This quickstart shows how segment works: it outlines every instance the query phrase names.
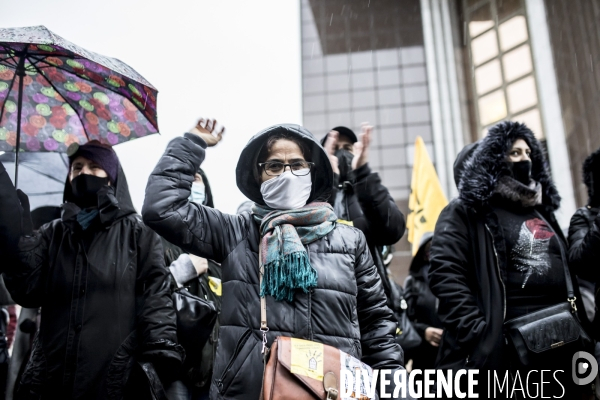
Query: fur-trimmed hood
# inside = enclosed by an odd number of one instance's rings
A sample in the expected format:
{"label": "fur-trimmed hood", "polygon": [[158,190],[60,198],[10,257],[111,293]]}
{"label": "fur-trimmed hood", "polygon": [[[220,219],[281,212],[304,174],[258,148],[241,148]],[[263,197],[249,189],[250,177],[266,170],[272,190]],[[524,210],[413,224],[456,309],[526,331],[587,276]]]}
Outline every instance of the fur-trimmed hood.
{"label": "fur-trimmed hood", "polygon": [[510,121],[503,121],[490,128],[486,137],[482,139],[473,154],[465,162],[463,170],[458,187],[460,199],[467,204],[474,207],[486,206],[494,194],[500,178],[511,175],[508,163],[506,161],[506,156],[515,140],[520,138],[526,141],[531,150],[532,169],[531,178],[541,184],[542,190],[542,204],[550,211],[554,211],[560,207],[560,197],[546,167],[546,162],[541,145],[532,132],[527,126],[521,123]]}
{"label": "fur-trimmed hood", "polygon": [[[600,204],[600,193],[595,193],[594,187],[599,188],[600,186],[600,182],[594,182],[594,180],[600,180],[600,148],[599,148],[585,159],[582,170],[583,174],[583,181],[586,186],[588,193],[588,205],[596,205]],[[593,172],[597,172],[594,174]]]}

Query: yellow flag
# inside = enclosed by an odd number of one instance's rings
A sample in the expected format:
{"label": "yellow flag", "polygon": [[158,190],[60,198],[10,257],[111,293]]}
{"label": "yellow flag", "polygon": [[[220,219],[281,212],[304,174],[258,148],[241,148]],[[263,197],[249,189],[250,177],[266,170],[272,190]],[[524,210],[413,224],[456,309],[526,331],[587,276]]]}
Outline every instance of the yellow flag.
{"label": "yellow flag", "polygon": [[424,143],[421,137],[417,137],[415,144],[415,151],[411,184],[411,193],[409,199],[409,205],[410,213],[407,220],[408,234],[408,240],[412,245],[412,250],[413,256],[417,253],[422,236],[427,232],[433,232],[435,227],[436,222],[442,210],[448,203],[441,186],[434,166],[428,154]]}

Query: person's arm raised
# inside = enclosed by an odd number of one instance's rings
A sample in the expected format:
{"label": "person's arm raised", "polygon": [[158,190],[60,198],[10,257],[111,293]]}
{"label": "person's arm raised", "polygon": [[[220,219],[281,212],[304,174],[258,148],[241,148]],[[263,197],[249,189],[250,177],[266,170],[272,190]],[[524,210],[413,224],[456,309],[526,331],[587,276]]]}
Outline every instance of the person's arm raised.
{"label": "person's arm raised", "polygon": [[193,131],[171,141],[148,180],[142,214],[145,223],[170,242],[179,246],[187,252],[219,262],[223,260],[236,245],[246,237],[248,231],[247,222],[242,216],[225,214],[217,210],[193,203],[188,200],[194,176],[205,157],[206,142],[202,137],[203,132],[197,126]]}

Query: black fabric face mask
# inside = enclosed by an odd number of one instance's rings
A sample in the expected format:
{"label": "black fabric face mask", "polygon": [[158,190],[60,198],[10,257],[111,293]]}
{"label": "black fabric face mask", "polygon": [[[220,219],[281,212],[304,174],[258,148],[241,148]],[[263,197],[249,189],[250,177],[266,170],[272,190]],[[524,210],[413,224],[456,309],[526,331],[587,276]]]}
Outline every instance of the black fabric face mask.
{"label": "black fabric face mask", "polygon": [[81,174],[71,181],[73,195],[75,199],[75,204],[82,208],[98,207],[98,202],[97,193],[103,186],[108,184],[109,180],[108,177],[101,177],[85,174]]}
{"label": "black fabric face mask", "polygon": [[338,165],[340,172],[340,183],[347,181],[352,181],[353,179],[352,161],[354,156],[350,151],[343,149],[338,149],[335,153],[335,155],[338,159]]}
{"label": "black fabric face mask", "polygon": [[513,178],[524,185],[529,185],[531,177],[531,173],[532,165],[531,161],[522,161],[518,162],[512,162],[511,169]]}

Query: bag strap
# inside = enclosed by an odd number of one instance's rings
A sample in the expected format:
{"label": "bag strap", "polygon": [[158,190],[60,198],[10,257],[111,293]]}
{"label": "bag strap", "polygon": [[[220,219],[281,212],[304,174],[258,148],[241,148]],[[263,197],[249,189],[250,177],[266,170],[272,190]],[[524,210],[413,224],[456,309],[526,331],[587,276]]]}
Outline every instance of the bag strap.
{"label": "bag strap", "polygon": [[[269,330],[267,322],[266,298],[262,296],[260,297],[261,319],[260,330],[263,336],[262,341],[262,348],[261,353],[263,357],[263,375],[259,400],[264,400],[264,381],[266,370],[267,361],[269,357],[269,349],[267,346],[267,339],[266,334]],[[264,270],[264,266],[261,266],[259,273],[259,294],[261,289],[263,280]]]}
{"label": "bag strap", "polygon": [[[557,238],[558,245],[560,250],[562,262],[564,270],[567,290],[567,301],[571,304],[572,312],[576,313],[578,310],[575,302],[576,300],[573,284],[568,264],[568,260],[565,254],[564,245],[562,241]],[[535,214],[541,218],[545,222],[547,226],[553,229],[549,223],[538,210],[535,210]]]}
{"label": "bag strap", "polygon": [[[265,354],[267,347],[267,339],[266,334],[269,330],[267,323],[267,317],[266,298],[263,296],[261,296],[260,299],[261,319],[260,330],[263,336],[263,344],[261,354]],[[260,266],[259,278],[259,294],[261,289],[263,280],[264,270],[264,266]]]}

